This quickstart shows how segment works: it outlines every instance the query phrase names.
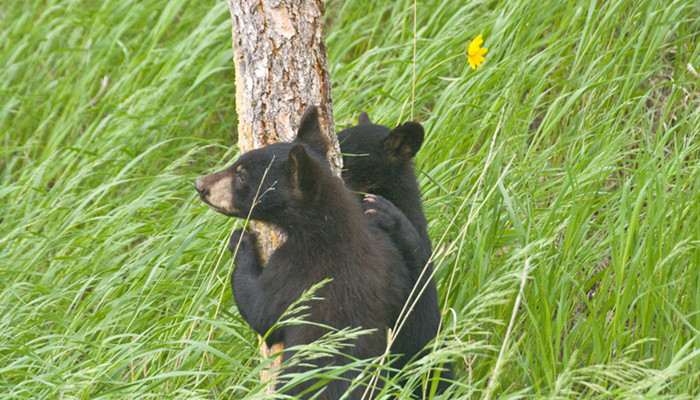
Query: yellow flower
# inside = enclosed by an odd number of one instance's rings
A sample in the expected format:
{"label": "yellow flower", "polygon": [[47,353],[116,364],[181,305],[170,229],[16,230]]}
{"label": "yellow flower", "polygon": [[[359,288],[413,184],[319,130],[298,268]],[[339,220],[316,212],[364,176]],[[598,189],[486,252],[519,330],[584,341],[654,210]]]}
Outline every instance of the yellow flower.
{"label": "yellow flower", "polygon": [[483,39],[481,33],[469,44],[467,54],[468,52],[468,61],[472,69],[475,70],[477,66],[481,68],[481,63],[486,60],[482,55],[487,53],[488,49],[478,47],[483,43]]}

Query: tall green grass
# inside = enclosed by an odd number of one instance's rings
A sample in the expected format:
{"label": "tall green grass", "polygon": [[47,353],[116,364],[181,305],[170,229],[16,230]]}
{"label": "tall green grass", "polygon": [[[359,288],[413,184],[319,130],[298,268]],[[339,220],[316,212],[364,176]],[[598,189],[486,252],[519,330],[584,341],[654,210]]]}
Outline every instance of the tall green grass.
{"label": "tall green grass", "polygon": [[[338,127],[352,124],[361,110],[388,126],[414,117],[425,125],[428,139],[416,160],[436,255],[437,278],[445,325],[440,349],[403,372],[416,385],[429,364],[453,359],[459,381],[445,398],[694,398],[700,390],[700,81],[695,71],[700,70],[700,6],[694,1],[533,2],[524,0],[467,2],[419,1],[415,7],[409,0],[349,2],[327,1],[327,41]],[[228,234],[238,223],[206,210],[191,190],[194,177],[226,165],[236,156],[234,86],[229,14],[225,2],[140,1],[104,2],[55,0],[0,3],[0,177],[0,399],[264,398],[257,339],[238,314],[227,286],[231,259],[224,251]],[[482,69],[470,70],[465,47],[480,33],[489,51]]]}

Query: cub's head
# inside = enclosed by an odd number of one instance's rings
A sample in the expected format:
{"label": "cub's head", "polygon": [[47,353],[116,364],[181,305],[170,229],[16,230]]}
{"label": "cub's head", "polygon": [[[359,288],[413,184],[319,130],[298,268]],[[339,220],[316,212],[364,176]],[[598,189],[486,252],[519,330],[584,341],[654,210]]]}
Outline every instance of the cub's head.
{"label": "cub's head", "polygon": [[340,148],[343,155],[343,182],[352,190],[361,192],[381,194],[381,188],[392,183],[397,183],[407,169],[412,167],[412,160],[422,145],[424,138],[424,129],[418,122],[407,122],[393,129],[380,125],[372,123],[367,114],[363,112],[359,118],[357,126],[348,128],[338,133]]}
{"label": "cub's head", "polygon": [[195,187],[202,200],[214,210],[228,216],[251,219],[280,224],[287,213],[299,203],[313,201],[319,193],[322,177],[331,174],[326,158],[329,149],[328,144],[320,129],[318,110],[314,107],[309,107],[302,117],[296,139],[290,143],[276,143],[242,154],[236,162],[228,168],[200,178],[195,181]]}

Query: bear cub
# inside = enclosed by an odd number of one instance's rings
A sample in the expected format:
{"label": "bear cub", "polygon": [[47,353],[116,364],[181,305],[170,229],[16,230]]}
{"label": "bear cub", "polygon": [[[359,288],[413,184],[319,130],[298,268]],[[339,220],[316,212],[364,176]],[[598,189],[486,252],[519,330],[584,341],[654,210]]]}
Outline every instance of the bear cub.
{"label": "bear cub", "polygon": [[[228,216],[251,219],[273,224],[284,232],[287,239],[270,257],[264,269],[254,233],[236,230],[229,241],[231,250],[237,249],[234,260],[235,266],[231,280],[235,301],[242,317],[258,334],[265,335],[294,301],[313,285],[327,279],[332,279],[314,293],[317,298],[304,303],[307,325],[281,324],[265,338],[269,346],[280,341],[285,345],[284,361],[293,356],[293,346],[314,342],[332,329],[354,328],[373,329],[370,334],[360,335],[341,350],[346,354],[331,354],[287,366],[281,375],[307,371],[316,367],[347,364],[352,359],[366,359],[383,354],[387,341],[387,329],[392,327],[409,292],[410,274],[402,255],[384,228],[398,224],[410,224],[402,213],[390,203],[379,198],[361,205],[340,179],[332,175],[326,157],[330,147],[320,129],[317,108],[311,106],[302,117],[296,139],[290,143],[276,143],[242,154],[231,167],[196,180],[195,186],[202,200],[214,210]],[[339,399],[347,390],[359,371],[348,370],[342,377],[321,385],[314,379],[287,389],[285,394],[300,398]],[[365,389],[358,386],[347,398],[360,399]]]}
{"label": "bear cub", "polygon": [[[418,288],[409,301],[416,302],[414,309],[408,316],[392,349],[407,356],[397,363],[398,369],[421,351],[438,333],[440,321],[436,284],[432,278],[433,266],[429,261],[431,249],[426,220],[422,210],[420,189],[414,172],[413,158],[419,150],[424,140],[424,129],[418,122],[407,122],[392,129],[371,122],[367,114],[362,112],[358,120],[358,125],[339,132],[338,137],[343,159],[342,177],[347,187],[351,190],[362,193],[371,193],[382,197],[394,204],[406,216],[408,220],[397,219],[391,227],[385,226],[409,266],[412,288],[415,284]],[[444,365],[440,377],[448,380],[453,379],[450,365]],[[443,392],[450,383],[441,379],[438,391]],[[418,291],[425,286],[425,290],[419,298],[415,300]],[[368,196],[363,200],[368,201]]]}

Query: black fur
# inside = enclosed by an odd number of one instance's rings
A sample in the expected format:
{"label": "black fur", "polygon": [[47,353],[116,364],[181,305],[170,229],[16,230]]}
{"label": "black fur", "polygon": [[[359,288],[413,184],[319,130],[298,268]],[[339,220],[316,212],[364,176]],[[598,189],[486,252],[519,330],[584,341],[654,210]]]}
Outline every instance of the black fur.
{"label": "black fur", "polygon": [[[327,145],[318,128],[318,115],[314,109],[303,116],[296,141],[289,143],[278,143],[245,153],[229,169],[198,179],[196,186],[203,200],[217,210],[234,217],[254,219],[274,224],[284,232],[287,239],[271,256],[263,269],[254,234],[238,230],[230,238],[230,249],[236,250],[232,280],[234,298],[242,316],[257,333],[264,335],[269,331],[282,314],[303,292],[324,279],[333,279],[315,293],[324,300],[309,301],[306,320],[338,329],[353,327],[374,329],[373,333],[356,338],[345,351],[348,356],[361,359],[382,355],[386,346],[386,329],[392,326],[408,292],[409,273],[402,256],[384,231],[369,218],[364,217],[361,205],[339,179],[332,175],[326,160]],[[329,331],[316,325],[282,325],[266,337],[268,345],[283,342],[286,349],[313,342]],[[348,380],[334,380],[320,387],[325,391],[317,398],[336,400],[345,392],[356,373],[351,371],[343,376]],[[285,391],[289,395],[307,399],[316,393],[316,389],[304,394],[315,382],[313,380]],[[345,364],[349,360],[343,355],[329,356],[311,361],[318,367]],[[230,180],[231,196],[212,192],[227,185],[220,184],[222,178]],[[286,368],[282,373],[302,372],[312,368],[306,363]],[[352,392],[349,399],[360,399],[364,388]],[[288,360],[293,354],[285,350],[284,359]]]}
{"label": "black fur", "polygon": [[343,159],[343,180],[349,189],[357,192],[376,194],[386,198],[397,206],[414,226],[427,247],[431,248],[425,217],[422,210],[420,190],[414,173],[413,158],[420,148],[424,139],[424,128],[417,122],[406,122],[392,130],[385,126],[371,123],[365,112],[360,115],[358,126],[348,128],[338,133],[339,142]]}
{"label": "black fur", "polygon": [[[409,302],[413,302],[418,290],[426,286],[425,290],[409,315],[392,349],[407,356],[396,364],[401,367],[411,358],[424,353],[419,353],[438,333],[440,317],[436,286],[433,279],[428,279],[433,271],[433,264],[428,262],[431,252],[431,245],[427,230],[426,220],[421,207],[421,195],[414,171],[413,158],[420,148],[424,139],[424,128],[417,122],[407,122],[393,129],[372,123],[366,113],[362,113],[358,120],[358,125],[344,130],[338,134],[343,160],[343,180],[350,189],[360,193],[372,193],[382,197],[365,197],[365,201],[376,203],[373,207],[378,209],[374,215],[375,223],[388,233],[403,256],[410,270],[412,288],[418,282],[416,292]],[[382,214],[393,216],[398,211],[383,203],[390,200],[411,223],[402,223],[405,219],[393,217],[389,223]],[[445,365],[441,377],[448,380],[453,379],[450,365]],[[438,389],[443,392],[450,383],[442,380]]]}

